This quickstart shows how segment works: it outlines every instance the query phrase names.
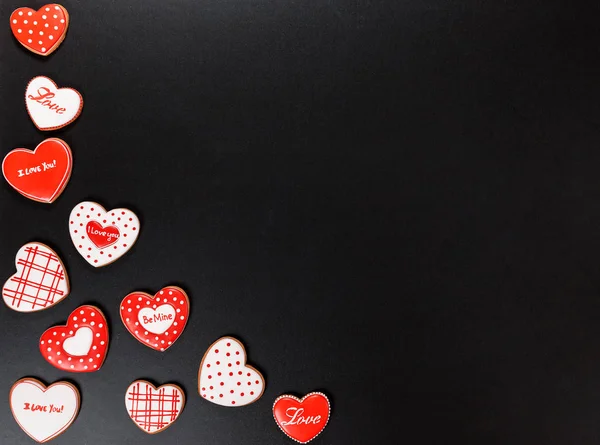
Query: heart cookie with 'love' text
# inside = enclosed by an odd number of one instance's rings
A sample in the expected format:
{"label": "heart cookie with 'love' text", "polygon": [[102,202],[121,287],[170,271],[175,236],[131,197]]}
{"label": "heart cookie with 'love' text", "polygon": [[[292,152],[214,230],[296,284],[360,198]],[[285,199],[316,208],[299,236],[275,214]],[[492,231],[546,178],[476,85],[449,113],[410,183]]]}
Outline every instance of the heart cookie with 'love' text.
{"label": "heart cookie with 'love' text", "polygon": [[65,142],[57,138],[49,138],[40,143],[33,151],[22,148],[18,148],[8,153],[3,160],[2,167],[3,176],[10,185],[23,196],[38,202],[51,203],[58,198],[66,186],[70,178],[72,169],[72,156],[70,148]]}
{"label": "heart cookie with 'love' text", "polygon": [[2,296],[6,305],[17,312],[34,312],[51,307],[63,300],[69,293],[69,282],[63,263],[55,252],[49,247],[41,243],[33,242],[26,244],[20,248],[15,257],[15,264],[17,272],[6,281],[2,289]]}
{"label": "heart cookie with 'love' text", "polygon": [[45,76],[37,76],[30,81],[26,89],[25,100],[27,110],[32,120],[38,129],[43,131],[59,129],[68,125],[72,122],[80,115],[83,105],[83,99],[81,95],[77,90],[70,88],[58,88],[57,84],[51,79]]}
{"label": "heart cookie with 'love' text", "polygon": [[138,218],[131,210],[120,208],[107,211],[98,203],[86,201],[76,205],[71,212],[69,220],[69,229],[72,240],[77,250],[89,264],[95,267],[102,267],[115,261],[126,253],[136,242],[140,228],[140,223]]}
{"label": "heart cookie with 'love' text", "polygon": [[157,388],[150,383],[144,380],[137,380],[132,383],[127,390],[125,400],[126,408],[129,415],[136,425],[146,433],[153,434],[160,432],[167,428],[178,418],[182,411],[185,403],[185,398],[183,390],[179,386],[172,384],[166,384]]}
{"label": "heart cookie with 'love' text", "polygon": [[56,50],[65,38],[69,22],[69,16],[67,11],[63,6],[56,4],[48,4],[36,11],[26,7],[22,7],[17,9],[11,14],[10,23],[13,34],[18,41],[22,45],[30,51],[39,55],[46,56],[50,54]]}
{"label": "heart cookie with 'love' text", "polygon": [[231,337],[222,337],[210,346],[202,360],[199,371],[199,394],[205,399],[216,404],[228,407],[237,407],[247,405],[256,401],[262,396],[265,386],[265,382],[261,373],[253,367],[245,364],[247,359],[245,348],[241,342]]}
{"label": "heart cookie with 'love' text", "polygon": [[273,407],[273,414],[276,422],[279,427],[287,436],[300,443],[304,444],[309,442],[319,435],[323,430],[328,422],[330,414],[330,404],[328,399],[323,393],[317,392],[313,392],[300,399],[291,395],[282,395],[275,400]]}
{"label": "heart cookie with 'love' text", "polygon": [[31,378],[22,378],[12,386],[9,397],[11,411],[16,421],[26,434],[39,443],[47,442],[64,432],[74,421],[79,411],[80,403],[80,394],[75,386],[67,382],[57,382],[47,387],[38,380]]}
{"label": "heart cookie with 'love' text", "polygon": [[186,294],[180,287],[168,286],[159,291],[156,295],[152,296],[143,292],[133,292],[126,296],[121,303],[120,313],[122,321],[127,329],[138,341],[147,346],[162,352],[171,346],[181,336],[189,317],[189,300]]}
{"label": "heart cookie with 'love' text", "polygon": [[99,370],[105,359],[108,347],[109,337],[107,322],[102,312],[95,306],[85,305],[79,307],[70,314],[66,325],[49,328],[42,335],[39,343],[40,351],[45,359],[56,368],[71,372],[93,372]]}

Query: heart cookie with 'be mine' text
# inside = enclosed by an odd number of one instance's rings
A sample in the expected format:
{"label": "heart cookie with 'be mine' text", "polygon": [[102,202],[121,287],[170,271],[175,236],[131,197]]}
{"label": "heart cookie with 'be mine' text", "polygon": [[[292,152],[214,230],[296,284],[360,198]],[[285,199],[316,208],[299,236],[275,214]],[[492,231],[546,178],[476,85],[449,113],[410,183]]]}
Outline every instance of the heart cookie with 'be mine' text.
{"label": "heart cookie with 'be mine' text", "polygon": [[83,99],[80,93],[74,89],[64,87],[60,89],[53,80],[45,76],[37,76],[30,81],[26,89],[25,100],[27,110],[32,120],[38,129],[43,131],[59,129],[68,125],[72,122],[80,115],[83,105]]}
{"label": "heart cookie with 'be mine' text", "polygon": [[139,341],[149,347],[162,352],[168,348],[180,337],[188,321],[190,309],[188,296],[180,287],[168,286],[159,291],[156,295],[152,296],[143,292],[133,292],[126,296],[121,303],[120,313],[122,321],[129,332]]}
{"label": "heart cookie with 'be mine' text", "polygon": [[3,176],[10,185],[23,196],[38,202],[51,203],[58,198],[66,186],[70,178],[72,169],[72,156],[70,148],[63,140],[56,138],[49,138],[40,143],[33,151],[22,148],[18,148],[8,153],[3,160],[2,167]]}
{"label": "heart cookie with 'be mine' text", "polygon": [[56,50],[65,38],[69,22],[69,16],[67,11],[63,6],[56,4],[47,4],[39,9],[38,11],[25,7],[18,8],[11,14],[10,23],[13,34],[18,41],[22,45],[30,51],[39,55],[46,56],[50,54]]}
{"label": "heart cookie with 'be mine' text", "polygon": [[69,220],[69,229],[72,240],[77,250],[89,264],[95,267],[102,267],[115,261],[126,253],[136,242],[140,228],[140,223],[138,218],[130,209],[120,208],[107,211],[98,203],[87,201],[76,205],[71,212]]}

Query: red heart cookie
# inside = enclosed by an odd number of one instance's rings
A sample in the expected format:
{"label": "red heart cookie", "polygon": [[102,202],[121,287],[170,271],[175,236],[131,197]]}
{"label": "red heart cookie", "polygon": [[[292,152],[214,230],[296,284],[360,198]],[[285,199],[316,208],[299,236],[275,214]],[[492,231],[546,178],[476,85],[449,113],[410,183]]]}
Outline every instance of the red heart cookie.
{"label": "red heart cookie", "polygon": [[290,395],[282,395],[275,400],[273,407],[273,412],[275,420],[279,427],[287,436],[300,443],[307,443],[312,440],[320,434],[328,423],[330,412],[330,405],[326,396],[319,392],[313,392],[300,399]]}
{"label": "red heart cookie", "polygon": [[27,49],[39,55],[45,56],[55,51],[65,38],[69,22],[69,16],[67,10],[59,4],[47,4],[37,11],[25,7],[19,8],[12,13],[10,19],[11,30],[18,41]]}
{"label": "red heart cookie", "polygon": [[169,286],[162,289],[154,296],[141,292],[132,292],[122,300],[120,313],[122,321],[129,332],[138,340],[145,345],[162,352],[171,346],[181,336],[189,317],[189,299],[183,290],[174,286]]}
{"label": "red heart cookie", "polygon": [[40,339],[40,351],[46,360],[55,367],[69,372],[90,372],[97,371],[102,365],[107,353],[109,337],[107,323],[103,313],[96,307],[89,305],[79,307],[71,313],[65,326],[58,326],[50,328],[43,333]]}
{"label": "red heart cookie", "polygon": [[8,153],[5,157],[2,164],[3,176],[10,185],[22,195],[33,200],[46,203],[51,203],[58,198],[66,186],[70,178],[72,169],[72,155],[69,146],[59,138],[49,138],[40,143],[33,151],[22,148],[18,148]]}

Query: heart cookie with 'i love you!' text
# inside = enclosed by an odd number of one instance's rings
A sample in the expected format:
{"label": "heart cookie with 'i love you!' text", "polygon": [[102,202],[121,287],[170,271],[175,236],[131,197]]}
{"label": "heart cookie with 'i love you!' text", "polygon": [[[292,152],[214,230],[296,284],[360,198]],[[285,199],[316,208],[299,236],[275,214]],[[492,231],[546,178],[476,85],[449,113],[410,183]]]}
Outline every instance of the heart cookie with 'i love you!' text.
{"label": "heart cookie with 'i love you!' text", "polygon": [[10,391],[9,400],[12,413],[16,421],[26,434],[39,443],[44,443],[60,435],[73,423],[79,411],[80,403],[80,394],[75,386],[67,382],[57,382],[47,387],[38,380],[31,378],[23,378],[14,383]]}
{"label": "heart cookie with 'i love you!' text", "polygon": [[49,138],[40,143],[33,151],[23,148],[18,148],[8,153],[3,160],[2,167],[3,176],[12,187],[23,196],[38,202],[51,203],[58,198],[66,186],[70,178],[72,170],[72,154],[70,148],[63,140],[56,138]]}
{"label": "heart cookie with 'i love you!' text", "polygon": [[27,110],[33,122],[39,130],[45,131],[58,129],[67,126],[79,116],[83,107],[83,99],[81,95],[77,90],[65,87],[59,88],[53,80],[45,76],[37,76],[31,80],[27,86],[25,94],[25,101]]}
{"label": "heart cookie with 'i love you!' text", "polygon": [[69,16],[67,10],[62,6],[58,4],[47,4],[36,11],[32,9],[25,7],[18,8],[11,14],[10,23],[13,34],[20,44],[32,52],[39,55],[46,56],[50,54],[56,50],[65,38],[69,22]]}
{"label": "heart cookie with 'i love you!' text", "polygon": [[167,286],[153,296],[142,292],[132,292],[122,300],[120,311],[121,319],[127,329],[138,341],[149,347],[162,352],[171,346],[181,335],[188,320],[190,311],[189,300],[186,294],[181,288],[174,286]]}
{"label": "heart cookie with 'i love you!' text", "polygon": [[95,267],[102,267],[115,261],[129,251],[136,241],[140,230],[140,223],[138,218],[131,210],[120,208],[107,211],[98,203],[86,201],[76,205],[71,212],[69,220],[69,229],[72,240],[77,250],[88,263]]}
{"label": "heart cookie with 'i love you!' text", "polygon": [[70,314],[66,325],[49,328],[42,334],[39,344],[40,352],[45,359],[56,368],[71,372],[93,372],[99,370],[105,359],[108,348],[109,336],[107,323],[103,314],[96,306],[85,305],[79,307]]}

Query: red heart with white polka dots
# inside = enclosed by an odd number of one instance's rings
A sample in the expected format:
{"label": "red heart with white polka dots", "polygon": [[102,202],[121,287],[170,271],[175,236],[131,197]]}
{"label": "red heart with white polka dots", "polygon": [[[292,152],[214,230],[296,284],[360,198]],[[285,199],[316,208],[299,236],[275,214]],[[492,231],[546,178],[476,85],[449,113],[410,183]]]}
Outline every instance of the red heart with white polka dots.
{"label": "red heart with white polka dots", "polygon": [[168,286],[159,291],[156,295],[152,296],[143,292],[132,292],[122,300],[120,314],[123,322],[128,331],[138,340],[145,345],[161,352],[170,347],[181,336],[189,317],[189,299],[183,290],[174,286]]}
{"label": "red heart with white polka dots", "polygon": [[231,337],[222,337],[210,346],[202,360],[199,371],[199,392],[202,397],[211,402],[220,405],[230,407],[243,406],[254,402],[262,396],[265,384],[262,374],[253,367],[246,365],[246,353],[242,343]]}
{"label": "red heart with white polka dots", "polygon": [[65,38],[69,22],[69,16],[67,11],[63,6],[56,4],[47,4],[37,11],[25,7],[19,8],[12,13],[10,19],[11,30],[19,42],[27,49],[37,54],[45,56],[55,51]]}
{"label": "red heart with white polka dots", "polygon": [[136,241],[139,233],[140,223],[136,215],[130,210],[122,208],[106,211],[100,204],[93,202],[82,202],[74,207],[70,215],[69,226],[71,238],[77,250],[89,264],[95,267],[100,267],[112,263],[125,254],[133,245]]}
{"label": "red heart with white polka dots", "polygon": [[90,372],[97,371],[102,366],[107,353],[109,337],[107,323],[103,314],[96,306],[85,305],[79,307],[71,313],[65,326],[58,326],[50,328],[43,333],[40,339],[40,351],[45,359],[56,368],[72,372]]}

